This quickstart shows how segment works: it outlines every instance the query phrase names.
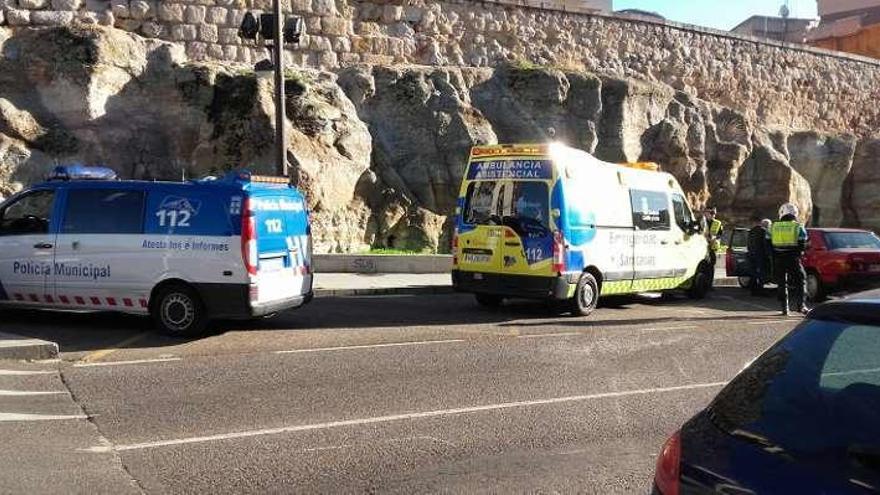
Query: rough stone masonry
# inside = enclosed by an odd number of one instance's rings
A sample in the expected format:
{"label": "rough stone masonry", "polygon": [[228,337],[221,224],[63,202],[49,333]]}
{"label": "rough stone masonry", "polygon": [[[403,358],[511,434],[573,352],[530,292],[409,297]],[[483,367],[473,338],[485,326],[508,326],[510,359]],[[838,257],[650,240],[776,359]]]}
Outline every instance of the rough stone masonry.
{"label": "rough stone masonry", "polygon": [[[448,248],[450,220],[467,151],[472,144],[557,139],[596,153],[605,160],[656,160],[681,180],[695,205],[716,204],[729,222],[747,224],[753,215],[772,216],[780,201],[796,201],[822,225],[858,225],[880,228],[880,171],[873,136],[877,121],[878,65],[872,61],[690,28],[481,2],[294,0],[287,6],[306,17],[309,36],[287,56],[302,69],[288,74],[289,155],[298,185],[307,191],[322,236],[317,245],[321,251],[350,251],[370,245],[443,251]],[[265,55],[237,38],[237,27],[245,9],[268,9],[270,1],[217,0],[193,2],[0,0],[0,174],[0,195],[35,180],[55,161],[78,160],[107,163],[126,177],[180,178],[245,166],[271,171],[272,114],[271,81],[250,71],[251,63]]]}

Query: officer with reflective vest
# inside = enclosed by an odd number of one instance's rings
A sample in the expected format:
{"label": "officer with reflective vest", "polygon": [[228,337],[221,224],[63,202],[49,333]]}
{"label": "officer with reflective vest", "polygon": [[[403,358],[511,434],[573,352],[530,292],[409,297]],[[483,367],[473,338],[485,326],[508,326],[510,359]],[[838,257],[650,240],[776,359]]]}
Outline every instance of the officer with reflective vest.
{"label": "officer with reflective vest", "polygon": [[710,262],[713,268],[715,266],[717,258],[716,252],[719,246],[720,240],[723,234],[723,225],[721,221],[716,218],[717,214],[717,210],[714,208],[707,208],[704,213],[706,224],[705,234],[708,242]]}
{"label": "officer with reflective vest", "polygon": [[800,313],[806,314],[808,309],[805,303],[806,285],[806,275],[801,258],[806,248],[808,236],[805,228],[797,219],[799,211],[796,205],[789,203],[782,206],[779,212],[780,220],[774,223],[770,230],[770,238],[774,254],[774,260],[780,299],[784,315],[789,315],[791,306],[789,296],[789,286],[791,286],[794,305]]}

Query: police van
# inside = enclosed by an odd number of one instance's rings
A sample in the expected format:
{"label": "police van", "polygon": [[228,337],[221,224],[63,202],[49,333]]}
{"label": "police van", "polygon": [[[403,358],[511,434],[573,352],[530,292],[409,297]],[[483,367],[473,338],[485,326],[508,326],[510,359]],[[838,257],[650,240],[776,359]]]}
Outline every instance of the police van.
{"label": "police van", "polygon": [[98,167],[69,166],[56,168],[47,181],[14,195],[0,205],[0,305],[71,310],[97,310],[152,315],[159,330],[169,334],[190,335],[202,332],[210,318],[244,319],[264,316],[308,303],[312,297],[311,243],[308,213],[303,196],[283,178],[261,177],[245,172],[231,172],[223,178],[176,182],[120,181],[112,170]]}
{"label": "police van", "polygon": [[559,144],[541,145],[503,145],[474,147],[464,176],[457,205],[455,234],[453,238],[453,285],[457,291],[474,293],[479,304],[494,306],[509,297],[534,298],[567,301],[573,314],[588,315],[593,311],[600,296],[656,291],[686,290],[693,298],[704,297],[713,281],[706,240],[678,182],[671,174],[659,172],[656,164],[614,164],[602,162],[587,153]]}

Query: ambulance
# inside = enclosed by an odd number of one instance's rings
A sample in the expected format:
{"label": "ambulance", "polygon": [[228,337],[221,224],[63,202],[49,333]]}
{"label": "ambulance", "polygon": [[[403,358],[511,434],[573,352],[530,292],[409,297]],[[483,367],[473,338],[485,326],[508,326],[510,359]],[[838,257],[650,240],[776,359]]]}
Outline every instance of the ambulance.
{"label": "ambulance", "polygon": [[195,335],[204,331],[210,319],[245,319],[261,317],[308,303],[312,297],[311,244],[308,212],[303,196],[283,178],[262,177],[246,172],[232,172],[222,178],[176,182],[120,181],[112,170],[99,167],[68,166],[56,168],[46,181],[0,202],[0,305],[65,310],[113,311],[152,316],[159,330],[172,335]]}
{"label": "ambulance", "polygon": [[496,307],[506,298],[528,298],[565,301],[573,314],[587,316],[595,309],[600,296],[684,290],[694,298],[703,298],[712,285],[713,271],[709,261],[708,244],[677,180],[671,174],[659,172],[656,163],[616,164],[602,162],[588,153],[559,144],[474,146],[464,176],[457,205],[455,233],[453,237],[453,285],[458,292],[474,293],[479,304]]}

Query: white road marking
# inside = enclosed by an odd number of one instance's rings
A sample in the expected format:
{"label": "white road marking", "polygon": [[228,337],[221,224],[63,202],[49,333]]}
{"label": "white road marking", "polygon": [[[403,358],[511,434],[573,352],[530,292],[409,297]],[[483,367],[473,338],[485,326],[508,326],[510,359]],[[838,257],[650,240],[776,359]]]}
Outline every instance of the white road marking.
{"label": "white road marking", "polygon": [[6,390],[0,390],[0,396],[32,396],[49,395],[66,394],[70,393],[66,391],[28,391]]}
{"label": "white road marking", "polygon": [[0,370],[0,376],[27,376],[34,375],[55,374],[55,371],[38,371],[16,370]]}
{"label": "white road marking", "polygon": [[749,325],[770,325],[782,323],[789,323],[795,320],[787,320],[777,319],[775,320],[750,321],[744,322]]}
{"label": "white road marking", "polygon": [[418,341],[365,345],[345,346],[305,349],[289,350],[275,351],[276,354],[287,354],[304,353],[321,352],[336,351],[364,349],[394,347],[415,346],[466,342],[466,339],[450,339],[448,340]]}
{"label": "white road marking", "polygon": [[5,413],[0,413],[0,422],[10,422],[19,421],[23,422],[30,421],[44,421],[59,420],[82,419],[87,419],[87,416],[83,415],[53,415],[31,414]]}
{"label": "white road marking", "polygon": [[127,365],[144,364],[168,362],[181,361],[181,358],[159,358],[155,359],[145,359],[141,360],[119,361],[98,362],[90,363],[77,363],[72,366],[74,367],[91,367],[114,366]]}
{"label": "white road marking", "polygon": [[324,430],[342,427],[370,425],[408,420],[413,420],[529,407],[644,395],[723,387],[727,382],[712,382],[661,388],[654,388],[592,394],[493,404],[477,406],[382,416],[276,428],[245,431],[213,435],[163,440],[125,445],[118,445],[114,447],[98,446],[83,450],[92,452],[127,451],[212,442],[307,431]]}
{"label": "white road marking", "polygon": [[576,332],[565,332],[563,333],[537,334],[519,335],[518,334],[517,338],[525,339],[534,338],[561,337],[570,336],[579,336],[583,334]]}

